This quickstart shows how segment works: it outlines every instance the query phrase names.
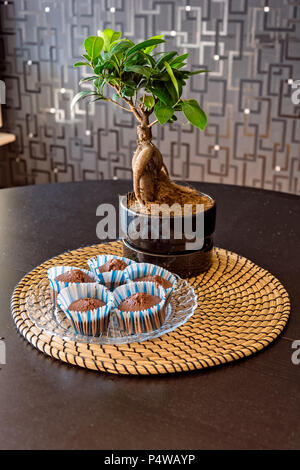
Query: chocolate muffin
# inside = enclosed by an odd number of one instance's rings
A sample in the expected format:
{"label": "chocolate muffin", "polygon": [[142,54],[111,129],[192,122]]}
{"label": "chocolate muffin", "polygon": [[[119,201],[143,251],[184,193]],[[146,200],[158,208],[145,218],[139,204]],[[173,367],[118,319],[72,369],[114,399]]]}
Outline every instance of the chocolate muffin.
{"label": "chocolate muffin", "polygon": [[69,306],[69,310],[78,311],[90,311],[104,306],[105,304],[106,303],[101,300],[96,298],[83,298],[72,302]]}
{"label": "chocolate muffin", "polygon": [[90,282],[94,283],[95,281],[94,279],[82,271],[78,269],[74,269],[61,274],[55,278],[55,281],[65,282],[72,283],[90,283]]}
{"label": "chocolate muffin", "polygon": [[128,265],[123,260],[119,259],[111,259],[97,269],[100,273],[111,272],[109,271],[120,270],[124,270]]}
{"label": "chocolate muffin", "polygon": [[169,289],[172,285],[172,283],[158,275],[150,275],[142,277],[141,277],[135,280],[138,281],[147,281],[154,282],[161,285],[164,289]]}
{"label": "chocolate muffin", "polygon": [[152,307],[160,303],[161,301],[160,297],[142,292],[134,294],[124,300],[119,304],[118,309],[122,311],[141,311]]}

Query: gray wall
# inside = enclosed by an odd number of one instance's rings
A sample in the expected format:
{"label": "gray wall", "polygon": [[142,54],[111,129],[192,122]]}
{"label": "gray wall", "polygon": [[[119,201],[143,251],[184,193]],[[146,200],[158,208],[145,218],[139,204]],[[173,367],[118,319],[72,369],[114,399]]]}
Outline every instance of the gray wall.
{"label": "gray wall", "polygon": [[[70,101],[78,89],[78,81],[85,73],[83,68],[75,70],[71,66],[81,53],[84,38],[106,27],[113,27],[135,41],[163,32],[169,43],[163,47],[190,53],[190,69],[209,67],[211,74],[194,77],[185,91],[185,96],[196,98],[207,112],[209,123],[204,133],[188,125],[177,124],[155,127],[154,134],[173,177],[178,179],[230,183],[300,193],[300,164],[299,160],[300,124],[300,107],[291,101],[291,79],[300,79],[300,4],[291,0],[189,0],[17,0],[1,1],[0,71],[7,88],[7,103],[4,114],[5,129],[17,134],[17,142],[0,149],[0,186],[107,178],[131,178],[130,164],[136,141],[135,123],[131,114],[101,102],[87,106],[82,104],[73,116],[70,112]],[[186,11],[185,6],[190,5],[192,10]],[[269,12],[264,11],[264,6],[269,6]]]}

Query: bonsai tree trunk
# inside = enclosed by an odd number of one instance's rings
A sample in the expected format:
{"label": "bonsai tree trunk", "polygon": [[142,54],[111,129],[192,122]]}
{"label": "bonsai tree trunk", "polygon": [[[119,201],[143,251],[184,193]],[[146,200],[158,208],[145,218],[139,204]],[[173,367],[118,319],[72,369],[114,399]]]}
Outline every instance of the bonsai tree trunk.
{"label": "bonsai tree trunk", "polygon": [[152,130],[149,124],[149,114],[144,113],[140,124],[137,128],[137,147],[132,160],[133,182],[136,200],[143,206],[149,206],[149,203],[166,204],[171,205],[175,203],[182,205],[187,204],[195,204],[201,202],[201,198],[198,192],[188,187],[184,187],[175,183],[170,180],[167,168],[163,161],[162,155],[158,148],[152,143]]}
{"label": "bonsai tree trunk", "polygon": [[139,203],[144,205],[148,202],[153,202],[157,200],[160,179],[162,170],[167,176],[167,171],[160,152],[152,142],[152,131],[150,126],[149,128],[149,119],[147,114],[145,114],[141,123],[137,128],[138,141],[137,142],[137,148],[132,161],[133,179],[135,196]]}

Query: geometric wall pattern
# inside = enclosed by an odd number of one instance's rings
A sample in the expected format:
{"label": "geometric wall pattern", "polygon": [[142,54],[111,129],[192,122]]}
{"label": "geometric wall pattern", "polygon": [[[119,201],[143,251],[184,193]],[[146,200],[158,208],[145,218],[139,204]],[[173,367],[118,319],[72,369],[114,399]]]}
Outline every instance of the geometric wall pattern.
{"label": "geometric wall pattern", "polygon": [[82,102],[74,112],[70,112],[70,102],[78,89],[78,81],[87,74],[83,68],[73,69],[72,64],[80,57],[84,38],[108,27],[122,31],[125,36],[135,41],[142,40],[156,34],[163,33],[168,43],[159,46],[158,50],[178,50],[181,54],[189,52],[189,69],[208,68],[210,73],[192,77],[183,96],[197,99],[208,115],[208,125],[204,133],[181,120],[171,125],[154,126],[153,133],[173,179],[215,182],[251,186],[300,194],[300,105],[291,100],[293,81],[300,80],[300,2],[295,0],[39,0],[0,0],[0,77],[6,84],[6,105],[2,106],[4,130],[17,134],[16,142],[0,148],[0,186],[46,183],[111,178],[131,178],[131,160],[136,144],[135,122],[132,115],[101,101],[89,105]]}

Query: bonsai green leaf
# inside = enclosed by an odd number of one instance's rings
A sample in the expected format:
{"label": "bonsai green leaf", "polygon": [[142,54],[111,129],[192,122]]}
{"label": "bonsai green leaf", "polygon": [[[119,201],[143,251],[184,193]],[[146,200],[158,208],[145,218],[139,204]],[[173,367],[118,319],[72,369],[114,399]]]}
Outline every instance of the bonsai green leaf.
{"label": "bonsai green leaf", "polygon": [[104,52],[109,52],[111,47],[111,44],[118,40],[121,36],[122,33],[121,32],[117,32],[109,28],[108,28],[98,34],[103,39],[104,43],[103,48]]}
{"label": "bonsai green leaf", "polygon": [[170,100],[168,104],[169,104],[172,106],[173,106],[177,103],[178,99],[178,95],[173,85],[173,84],[170,79],[168,80],[170,81],[166,82],[166,88],[170,97]]}
{"label": "bonsai green leaf", "polygon": [[117,44],[121,42],[127,42],[133,46],[134,44],[130,39],[126,38],[121,38],[123,39],[118,39],[113,41],[113,42],[110,43],[110,48],[114,47]]}
{"label": "bonsai green leaf", "polygon": [[132,54],[127,57],[126,58],[126,54],[125,57],[124,65],[149,65],[152,67],[156,66],[155,65],[155,60],[151,55],[147,54],[146,55],[143,51],[139,50]]}
{"label": "bonsai green leaf", "polygon": [[140,50],[146,49],[148,47],[153,45],[157,45],[161,43],[164,43],[165,41],[161,39],[149,39],[138,44],[127,50],[125,54],[127,57],[137,51]]}
{"label": "bonsai green leaf", "polygon": [[126,86],[122,89],[121,95],[123,96],[130,97],[134,96],[135,91],[134,88]]}
{"label": "bonsai green leaf", "polygon": [[159,51],[161,52],[156,52],[156,53],[151,55],[154,57],[159,56],[159,55],[164,54],[166,53],[163,51]]}
{"label": "bonsai green leaf", "polygon": [[99,54],[99,56],[95,58],[92,60],[91,59],[92,67],[95,67],[98,63],[99,62],[101,63],[100,59],[99,61],[100,56]]}
{"label": "bonsai green leaf", "polygon": [[177,63],[173,65],[172,66],[173,69],[179,69],[186,66],[187,64],[184,62],[179,62],[181,63]]}
{"label": "bonsai green leaf", "polygon": [[170,81],[170,77],[169,77],[168,73],[164,72],[159,73],[153,74],[153,78],[155,78],[155,80],[163,81],[164,82],[168,82]]}
{"label": "bonsai green leaf", "polygon": [[150,87],[149,90],[150,91],[157,97],[158,97],[160,101],[161,101],[166,105],[172,106],[174,104],[172,99],[170,95],[167,90],[163,87],[160,87],[156,86],[154,87]]}
{"label": "bonsai green leaf", "polygon": [[111,85],[120,87],[121,83],[120,79],[113,77],[108,77],[105,81]]}
{"label": "bonsai green leaf", "polygon": [[207,118],[204,112],[200,107],[197,101],[192,99],[190,100],[182,100],[182,110],[184,114],[190,123],[195,126],[203,130],[205,129],[207,122]]}
{"label": "bonsai green leaf", "polygon": [[[154,49],[157,45],[151,45],[153,46],[149,46],[143,51],[147,54],[150,54]],[[163,35],[157,35],[150,38],[151,39],[162,39],[163,37]]]}
{"label": "bonsai green leaf", "polygon": [[177,81],[175,77],[172,69],[170,65],[166,62],[164,62],[164,64],[169,75],[176,91],[176,92],[179,99],[179,90]]}
{"label": "bonsai green leaf", "polygon": [[126,65],[124,68],[124,70],[128,72],[132,72],[140,74],[145,76],[149,79],[151,75],[151,70],[149,67],[137,65]]}
{"label": "bonsai green leaf", "polygon": [[176,57],[170,62],[169,63],[171,67],[174,67],[174,65],[179,64],[183,62],[188,58],[189,54],[187,53]]}
{"label": "bonsai green leaf", "polygon": [[148,85],[148,79],[144,78],[142,78],[136,86],[136,89],[137,91],[142,89],[142,87],[143,89],[144,87],[146,92],[147,91],[152,91],[149,89],[146,90],[146,86]]}
{"label": "bonsai green leaf", "polygon": [[98,75],[101,75],[103,71],[103,64],[99,63],[101,64],[98,63],[94,68],[94,73]]}
{"label": "bonsai green leaf", "polygon": [[94,86],[98,89],[100,88],[103,83],[103,79],[102,79],[98,77],[96,77],[93,82]]}
{"label": "bonsai green leaf", "polygon": [[71,103],[71,109],[73,109],[76,104],[82,99],[88,96],[94,95],[98,94],[90,90],[83,90],[85,91],[81,91],[75,95]]}
{"label": "bonsai green leaf", "polygon": [[141,65],[145,63],[145,61],[140,52],[140,51],[135,54],[132,55],[128,58],[125,57],[124,66],[135,65]]}
{"label": "bonsai green leaf", "polygon": [[104,59],[101,54],[99,56],[95,58],[93,62],[94,62],[94,66],[93,64],[94,68],[97,64],[102,64],[104,61]]}
{"label": "bonsai green leaf", "polygon": [[144,106],[150,110],[154,107],[155,103],[155,100],[153,96],[149,95],[147,95],[146,97],[145,95],[144,102]]}
{"label": "bonsai green leaf", "polygon": [[114,31],[112,36],[111,39],[111,44],[120,39],[120,38],[122,34],[122,32],[118,32]]}
{"label": "bonsai green leaf", "polygon": [[139,50],[139,54],[140,58],[142,58],[152,67],[156,66],[155,65],[155,61],[154,59],[151,55],[144,53],[146,52],[140,51]]}
{"label": "bonsai green leaf", "polygon": [[84,42],[84,46],[87,53],[91,60],[92,60],[99,56],[103,47],[104,42],[102,38],[98,36],[89,36]]}
{"label": "bonsai green leaf", "polygon": [[117,65],[113,60],[109,59],[110,60],[106,60],[102,63],[99,63],[95,66],[94,71],[95,74],[100,75],[101,75],[104,69],[108,70],[110,72],[114,70],[115,69],[117,73],[119,73],[119,69]]}
{"label": "bonsai green leaf", "polygon": [[123,82],[124,86],[127,86],[132,88],[136,88],[136,84],[135,81],[131,80],[127,80]]}
{"label": "bonsai green leaf", "polygon": [[174,111],[175,110],[171,107],[164,104],[164,103],[159,102],[155,105],[154,110],[154,112],[157,119],[158,119],[159,123],[163,125],[165,123],[169,120],[170,120],[173,115]]}
{"label": "bonsai green leaf", "polygon": [[155,67],[155,68],[159,68],[159,69],[163,68],[164,64],[164,62],[167,62],[171,60],[177,53],[176,51],[170,51],[172,52],[167,52],[163,53],[157,61]]}
{"label": "bonsai green leaf", "polygon": [[88,66],[90,66],[90,64],[86,62],[77,62],[75,63],[74,63],[73,67]]}
{"label": "bonsai green leaf", "polygon": [[101,96],[97,96],[97,97],[91,100],[90,99],[90,103],[100,100],[105,100],[105,98]]}
{"label": "bonsai green leaf", "polygon": [[85,77],[81,79],[79,83],[81,84],[82,83],[94,80],[98,78],[97,76],[88,76],[90,77]]}
{"label": "bonsai green leaf", "polygon": [[122,40],[118,42],[110,49],[109,55],[110,57],[113,55],[121,53],[130,48],[132,43],[126,40],[122,41]]}
{"label": "bonsai green leaf", "polygon": [[187,75],[194,75],[204,73],[209,72],[209,70],[198,70],[194,71],[185,71],[189,74]]}

